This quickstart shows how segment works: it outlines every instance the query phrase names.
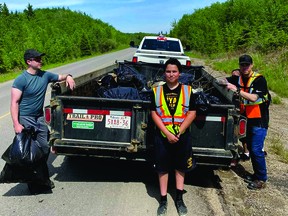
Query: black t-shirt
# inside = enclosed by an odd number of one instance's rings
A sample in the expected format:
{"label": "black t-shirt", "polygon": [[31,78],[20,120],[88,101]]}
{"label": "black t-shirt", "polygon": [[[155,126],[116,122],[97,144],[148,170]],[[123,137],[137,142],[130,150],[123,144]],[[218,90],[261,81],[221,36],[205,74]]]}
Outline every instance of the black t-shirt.
{"label": "black t-shirt", "polygon": [[[178,85],[176,89],[171,90],[166,83],[165,85],[164,83],[163,88],[164,96],[168,107],[171,115],[174,115],[176,109],[180,94],[181,90],[181,84]],[[192,92],[190,96],[189,107],[189,111],[191,111],[196,110],[195,99],[193,94]],[[152,111],[156,111],[156,106],[155,97],[153,97],[151,105],[151,109]]]}
{"label": "black t-shirt", "polygon": [[[266,128],[268,128],[269,118],[269,110],[266,102],[260,104],[261,118],[252,118],[248,119],[247,126],[258,126]],[[257,95],[264,100],[264,94],[265,96],[268,92],[267,83],[265,77],[261,76],[259,76],[253,81],[252,85],[253,89],[252,93]],[[240,86],[238,82],[239,81],[239,77],[237,76],[232,76],[227,78],[228,82],[233,84],[237,86],[238,87],[242,87],[244,86]],[[243,78],[243,82],[246,87],[248,80],[248,79]]]}

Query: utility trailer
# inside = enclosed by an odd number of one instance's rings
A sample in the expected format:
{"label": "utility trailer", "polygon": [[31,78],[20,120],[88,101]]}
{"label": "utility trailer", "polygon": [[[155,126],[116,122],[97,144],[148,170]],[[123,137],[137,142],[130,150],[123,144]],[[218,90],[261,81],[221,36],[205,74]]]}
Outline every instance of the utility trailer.
{"label": "utility trailer", "polygon": [[[56,154],[63,155],[88,156],[151,161],[153,153],[153,141],[155,126],[150,116],[151,86],[159,84],[164,81],[162,76],[164,72],[163,64],[132,62],[125,61],[116,63],[106,68],[74,78],[77,86],[72,92],[65,87],[65,83],[53,83],[52,88],[50,104],[45,110],[46,122],[50,125],[51,131],[49,143]],[[229,167],[235,165],[239,159],[238,148],[238,137],[245,136],[246,120],[240,116],[238,104],[233,92],[229,91],[223,86],[201,66],[182,66],[183,70],[180,77],[185,75],[193,79],[189,81],[193,88],[197,104],[197,116],[189,129],[192,135],[192,143],[194,155],[197,164]],[[120,98],[107,96],[108,87],[118,90],[122,88],[131,90],[136,89],[139,94],[136,98]],[[129,78],[133,85],[127,88],[127,81],[124,86],[120,76],[132,70],[133,74]],[[103,88],[103,80],[108,77],[113,80],[113,85],[109,83]],[[144,79],[138,81],[139,77]]]}

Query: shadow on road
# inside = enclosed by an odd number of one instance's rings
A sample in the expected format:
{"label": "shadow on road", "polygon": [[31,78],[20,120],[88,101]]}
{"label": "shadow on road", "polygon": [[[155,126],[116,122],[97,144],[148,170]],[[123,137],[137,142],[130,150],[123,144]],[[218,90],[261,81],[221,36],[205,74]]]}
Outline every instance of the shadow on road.
{"label": "shadow on road", "polygon": [[[55,156],[50,155],[49,162],[49,170],[51,175],[55,175],[54,181],[65,182],[122,182],[126,183],[133,182],[141,182],[145,184],[148,195],[157,199],[159,196],[158,175],[154,170],[152,164],[144,161],[136,161],[126,160],[108,159],[88,157],[65,157],[60,167],[53,167],[51,161],[55,161]],[[219,188],[219,177],[215,175],[212,168],[206,167],[198,167],[186,175],[185,184],[193,186],[209,188]],[[4,196],[22,196],[29,195],[26,184],[17,184],[4,194]],[[175,176],[173,171],[169,175],[169,186],[168,191],[174,194],[175,186]]]}
{"label": "shadow on road", "polygon": [[[88,157],[65,157],[63,162],[60,167],[56,168],[53,167],[49,167],[51,173],[55,173],[56,175],[55,180],[59,181],[76,182],[80,181],[91,182],[136,182],[151,183],[158,184],[158,179],[157,174],[153,168],[153,164],[148,162],[142,161],[121,160],[115,159],[108,159]],[[213,168],[209,167],[202,166],[195,169],[187,174],[186,177],[185,184],[198,186],[201,187],[207,187],[218,188],[219,177],[214,174]],[[170,174],[171,179],[168,181],[172,184],[175,182],[174,177],[174,173]]]}
{"label": "shadow on road", "polygon": [[155,177],[155,173],[153,171],[152,165],[146,162],[140,161],[132,161],[124,160],[110,159],[87,157],[65,157],[63,162],[60,167],[56,168],[52,167],[49,167],[51,174],[55,173],[56,175],[55,180],[59,181],[74,182],[134,182],[153,182]]}

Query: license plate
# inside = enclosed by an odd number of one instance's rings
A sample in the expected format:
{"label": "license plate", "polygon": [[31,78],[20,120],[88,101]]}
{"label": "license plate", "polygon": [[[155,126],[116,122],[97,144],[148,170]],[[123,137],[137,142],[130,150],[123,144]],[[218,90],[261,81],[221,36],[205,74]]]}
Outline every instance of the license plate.
{"label": "license plate", "polygon": [[131,119],[131,117],[129,116],[120,116],[110,115],[106,115],[105,126],[106,128],[110,128],[125,129],[130,129]]}

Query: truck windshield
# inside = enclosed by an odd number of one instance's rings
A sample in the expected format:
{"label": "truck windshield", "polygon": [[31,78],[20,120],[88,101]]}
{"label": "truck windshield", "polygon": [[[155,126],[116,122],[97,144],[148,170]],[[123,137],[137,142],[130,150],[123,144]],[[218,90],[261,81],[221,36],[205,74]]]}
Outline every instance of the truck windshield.
{"label": "truck windshield", "polygon": [[149,39],[145,39],[144,43],[143,44],[142,49],[151,50],[160,50],[167,51],[180,52],[180,45],[178,41],[165,40]]}

